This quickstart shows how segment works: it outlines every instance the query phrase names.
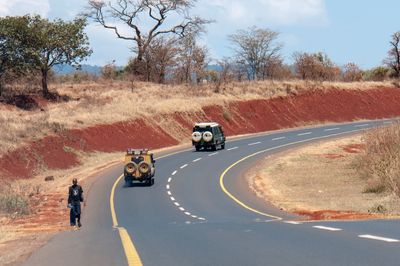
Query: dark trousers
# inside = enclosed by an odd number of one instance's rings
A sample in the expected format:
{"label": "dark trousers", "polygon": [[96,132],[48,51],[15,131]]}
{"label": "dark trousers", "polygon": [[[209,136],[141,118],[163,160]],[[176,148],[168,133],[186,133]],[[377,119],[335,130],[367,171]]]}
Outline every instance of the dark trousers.
{"label": "dark trousers", "polygon": [[78,221],[78,223],[80,223],[81,213],[81,208],[80,203],[78,204],[72,204],[72,206],[70,210],[70,222],[71,226],[75,226],[76,224],[76,218]]}

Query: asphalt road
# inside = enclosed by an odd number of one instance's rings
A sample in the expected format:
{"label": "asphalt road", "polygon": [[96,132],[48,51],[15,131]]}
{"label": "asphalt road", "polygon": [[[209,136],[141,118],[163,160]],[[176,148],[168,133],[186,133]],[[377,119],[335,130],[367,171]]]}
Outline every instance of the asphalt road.
{"label": "asphalt road", "polygon": [[[353,222],[313,222],[307,223],[295,222],[299,217],[285,213],[261,201],[250,192],[244,179],[247,170],[266,155],[322,139],[342,136],[389,123],[389,119],[383,121],[371,121],[278,132],[229,141],[225,149],[217,152],[205,152],[185,151],[158,159],[155,185],[151,187],[126,187],[123,180],[115,183],[122,172],[122,166],[111,169],[98,176],[89,196],[81,230],[66,232],[57,235],[46,245],[32,255],[24,265],[126,265],[130,264],[159,265],[341,265],[400,265],[400,225],[398,220],[385,221],[381,220]],[[115,182],[114,194],[110,199],[110,195]],[[111,207],[116,210],[113,218]]]}

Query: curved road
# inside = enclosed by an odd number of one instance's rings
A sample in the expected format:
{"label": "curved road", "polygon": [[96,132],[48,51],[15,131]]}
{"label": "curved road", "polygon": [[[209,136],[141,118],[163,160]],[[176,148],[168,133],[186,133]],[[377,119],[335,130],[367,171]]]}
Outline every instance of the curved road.
{"label": "curved road", "polygon": [[156,185],[149,187],[125,187],[123,180],[116,181],[121,174],[122,166],[110,169],[98,176],[89,194],[82,230],[60,233],[46,245],[32,255],[24,265],[212,265],[400,265],[400,226],[397,220],[386,221],[382,220],[351,222],[297,222],[298,217],[283,212],[261,201],[249,191],[244,176],[246,171],[266,155],[318,140],[346,135],[370,128],[391,123],[389,120],[381,120],[334,125],[272,133],[228,141],[225,150],[214,152],[195,152],[191,149],[157,159]]}

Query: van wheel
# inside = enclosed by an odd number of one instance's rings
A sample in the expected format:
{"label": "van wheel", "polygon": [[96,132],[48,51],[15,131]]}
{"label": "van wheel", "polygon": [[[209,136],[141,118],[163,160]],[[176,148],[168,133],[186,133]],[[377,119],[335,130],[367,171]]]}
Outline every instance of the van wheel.
{"label": "van wheel", "polygon": [[196,151],[200,151],[200,146],[195,146]]}
{"label": "van wheel", "polygon": [[212,151],[216,151],[217,150],[217,146],[215,145],[214,144],[211,148]]}
{"label": "van wheel", "polygon": [[221,149],[224,150],[225,148],[225,144],[221,144]]}

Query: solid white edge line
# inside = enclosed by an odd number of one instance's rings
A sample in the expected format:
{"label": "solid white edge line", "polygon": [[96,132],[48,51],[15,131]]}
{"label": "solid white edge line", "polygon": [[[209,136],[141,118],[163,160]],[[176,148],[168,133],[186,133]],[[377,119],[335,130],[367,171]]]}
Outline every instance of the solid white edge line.
{"label": "solid white edge line", "polygon": [[182,169],[183,169],[189,165],[187,164],[183,165],[179,168]]}
{"label": "solid white edge line", "polygon": [[367,234],[365,235],[359,235],[357,236],[361,238],[368,239],[377,240],[391,243],[400,242],[400,240],[396,239],[387,238],[373,235],[369,235]]}
{"label": "solid white edge line", "polygon": [[333,231],[342,231],[342,229],[338,228],[324,226],[316,225],[317,226],[313,226],[313,228],[324,230]]}
{"label": "solid white edge line", "polygon": [[298,136],[303,136],[312,134],[312,132],[304,132],[306,133],[300,133],[296,135]]}
{"label": "solid white edge line", "polygon": [[234,150],[240,148],[238,147],[235,147],[227,149],[227,151],[229,151]]}
{"label": "solid white edge line", "polygon": [[171,196],[171,198],[170,196],[171,201],[175,201],[175,198]]}
{"label": "solid white edge line", "polygon": [[177,172],[177,170],[176,170],[172,173],[173,177]]}
{"label": "solid white edge line", "polygon": [[168,189],[167,193],[170,197],[172,194]]}
{"label": "solid white edge line", "polygon": [[193,162],[197,162],[201,160],[203,158],[198,158],[192,161]]}
{"label": "solid white edge line", "polygon": [[281,140],[287,138],[285,137],[276,137],[278,138],[273,138],[272,141]]}

